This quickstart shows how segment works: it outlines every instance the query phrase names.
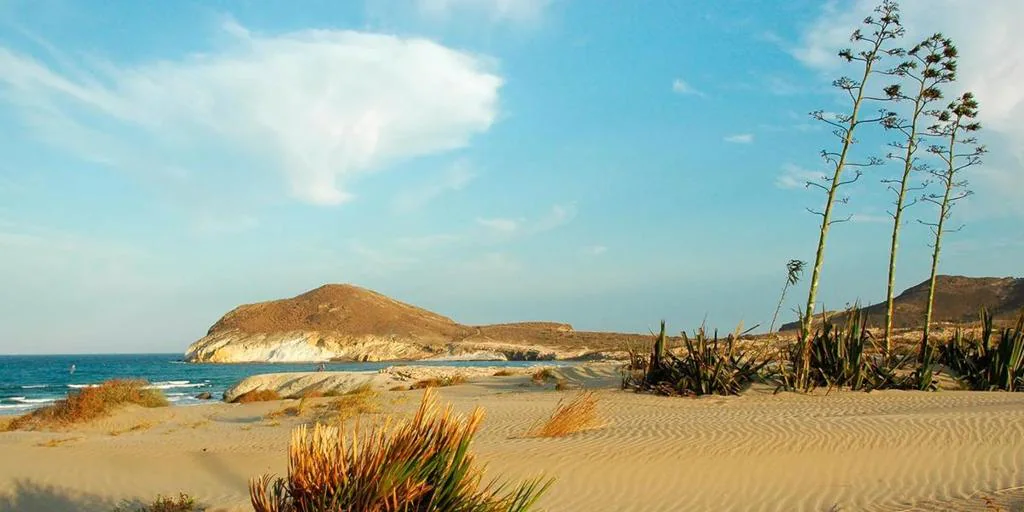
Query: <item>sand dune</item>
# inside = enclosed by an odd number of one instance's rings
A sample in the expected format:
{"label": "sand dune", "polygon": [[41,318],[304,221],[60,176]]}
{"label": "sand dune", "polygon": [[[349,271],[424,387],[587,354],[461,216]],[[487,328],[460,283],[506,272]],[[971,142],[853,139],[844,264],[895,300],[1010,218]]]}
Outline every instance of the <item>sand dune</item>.
{"label": "sand dune", "polygon": [[[613,389],[614,373],[604,369],[565,370],[585,384],[605,386],[597,391],[604,428],[555,439],[526,438],[523,434],[571,393],[532,384],[527,376],[477,378],[469,384],[440,390],[440,396],[463,411],[482,405],[488,414],[474,447],[493,475],[521,478],[543,473],[558,478],[541,505],[548,511],[807,510],[986,510],[985,497],[1012,511],[1024,506],[1024,394],[961,392],[837,392],[826,395],[771,394],[770,390],[754,390],[743,396],[694,399],[647,396]],[[282,474],[286,471],[285,449],[290,428],[310,418],[264,418],[287,403],[275,402],[243,405],[215,404],[154,410],[128,408],[115,416],[67,433],[14,432],[0,434],[0,510],[107,510],[119,500],[186,491],[220,511],[247,511],[246,479],[266,471]],[[394,415],[412,412],[420,392],[390,392],[379,395],[383,413]],[[52,439],[68,441],[54,447],[36,446]]]}

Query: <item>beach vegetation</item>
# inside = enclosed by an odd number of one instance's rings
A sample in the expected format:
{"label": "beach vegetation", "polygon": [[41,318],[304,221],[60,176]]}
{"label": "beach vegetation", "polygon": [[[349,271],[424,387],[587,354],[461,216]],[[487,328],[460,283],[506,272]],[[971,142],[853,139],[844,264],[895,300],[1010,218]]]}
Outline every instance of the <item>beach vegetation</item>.
{"label": "beach vegetation", "polygon": [[535,371],[531,376],[531,380],[534,384],[541,385],[545,384],[547,380],[556,380],[557,376],[554,371],[550,368],[543,368]]}
{"label": "beach vegetation", "polygon": [[885,112],[875,115],[863,115],[866,103],[883,98],[870,98],[869,85],[873,76],[886,70],[880,66],[885,57],[902,56],[904,51],[891,45],[904,34],[897,3],[891,0],[884,0],[875,10],[876,15],[865,18],[863,29],[857,29],[852,33],[851,42],[859,48],[842,49],[837,55],[846,63],[856,64],[859,78],[841,77],[832,82],[850,101],[848,112],[834,114],[819,110],[811,114],[813,118],[831,128],[839,143],[836,148],[822,150],[821,155],[828,167],[828,172],[819,180],[807,180],[806,187],[820,189],[826,196],[821,210],[808,210],[820,218],[817,247],[811,273],[805,310],[800,315],[799,349],[803,352],[797,360],[802,365],[795,369],[794,379],[797,388],[809,389],[812,331],[818,287],[823,266],[827,239],[831,226],[852,219],[834,217],[834,205],[848,203],[848,198],[841,195],[841,190],[857,181],[862,176],[864,168],[883,164],[882,159],[874,157],[858,160],[852,159],[852,146],[857,143],[856,131],[864,125],[884,122],[890,114]]}
{"label": "beach vegetation", "polygon": [[452,386],[462,384],[467,382],[466,376],[459,374],[454,374],[452,375],[448,375],[420,380],[409,386],[408,390],[413,390],[429,388],[444,387]]}
{"label": "beach vegetation", "polygon": [[126,503],[115,508],[113,512],[200,512],[205,509],[199,507],[196,503],[195,499],[185,493],[180,493],[177,497],[157,495],[155,499],[151,503],[145,504],[136,504]]}
{"label": "beach vegetation", "polygon": [[656,337],[650,355],[645,364],[641,357],[632,357],[631,365],[642,365],[636,369],[627,371],[623,377],[623,387],[666,395],[706,395],[710,394],[729,395],[738,394],[760,378],[760,374],[770,360],[766,356],[767,344],[762,350],[756,351],[742,348],[737,344],[740,334],[740,329],[721,340],[716,332],[709,337],[704,326],[697,329],[692,337],[683,332],[681,336],[683,347],[682,355],[676,355],[666,349],[666,329],[663,321],[660,332]]}
{"label": "beach vegetation", "polygon": [[234,398],[230,403],[241,403],[241,404],[258,402],[273,401],[278,401],[283,399],[277,391],[273,390],[252,390],[241,394]]}
{"label": "beach vegetation", "polygon": [[601,424],[597,414],[597,399],[593,392],[586,391],[578,394],[568,401],[561,400],[549,418],[531,428],[527,434],[528,437],[560,437],[599,427]]}
{"label": "beach vegetation", "polygon": [[319,424],[298,427],[293,431],[288,454],[289,461],[287,478],[262,475],[249,481],[250,499],[255,512],[310,512],[352,510],[385,512],[443,510],[483,512],[516,512],[530,510],[551,484],[551,480],[535,479],[512,485],[494,482],[483,484],[483,467],[477,464],[470,447],[483,419],[483,411],[477,408],[467,416],[456,415],[450,405],[443,409],[439,407],[434,390],[427,388],[415,416],[395,424],[379,425],[365,431],[357,427],[347,433],[338,427]]}
{"label": "beach vegetation", "polygon": [[1015,326],[1002,329],[997,332],[993,325],[993,316],[989,311],[982,309],[982,330],[980,336],[966,336],[961,329],[957,329],[951,339],[939,347],[938,361],[972,390],[990,391],[994,390],[1013,391],[1024,391],[1024,311],[1020,314]]}
{"label": "beach vegetation", "polygon": [[496,372],[492,375],[498,377],[511,376],[515,375],[515,373],[507,369],[504,369],[496,371]]}
{"label": "beach vegetation", "polygon": [[11,420],[7,426],[8,430],[30,430],[61,427],[73,424],[86,422],[109,415],[114,409],[127,404],[133,404],[145,407],[163,407],[169,404],[161,390],[148,388],[148,382],[144,380],[128,379],[113,379],[96,386],[70,390],[65,398],[57,401],[52,404],[35,410]]}
{"label": "beach vegetation", "polygon": [[314,421],[320,423],[335,423],[365,414],[372,414],[380,412],[379,397],[378,393],[369,385],[363,385],[342,394],[324,405]]}

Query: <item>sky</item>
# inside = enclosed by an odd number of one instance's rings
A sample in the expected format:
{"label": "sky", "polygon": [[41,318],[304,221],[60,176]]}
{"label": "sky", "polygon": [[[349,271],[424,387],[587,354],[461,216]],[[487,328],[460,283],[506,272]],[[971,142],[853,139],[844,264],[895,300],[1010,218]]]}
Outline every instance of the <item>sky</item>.
{"label": "sky", "polygon": [[[672,330],[693,329],[706,318],[710,327],[768,326],[791,258],[813,261],[819,220],[805,209],[820,209],[825,196],[803,184],[826,169],[818,154],[836,140],[808,111],[843,112],[850,107],[829,84],[854,70],[835,56],[875,1],[567,0],[136,1],[0,0],[0,353],[181,352],[235,305],[294,296],[325,283],[354,283],[470,324],[536,320],[568,322],[580,330],[650,331],[664,317]],[[1024,34],[1014,25],[1024,17],[1024,4],[1016,0],[904,0],[905,47],[939,30],[954,39],[961,52],[959,80],[945,89],[947,98],[971,89],[981,102],[985,164],[967,170],[975,195],[958,205],[952,222],[965,227],[944,242],[940,273],[979,276],[1021,276],[1024,246],[1024,60]],[[898,171],[892,162],[870,170],[846,191],[836,214],[851,221],[833,226],[818,298],[828,308],[884,299],[891,201],[881,181]],[[899,289],[927,279],[930,232],[916,220],[933,220],[935,211],[922,204],[909,209],[899,254]],[[894,135],[870,127],[853,149],[856,157],[884,156]],[[786,296],[784,321],[806,297],[806,279]],[[892,77],[876,77],[877,90]]]}

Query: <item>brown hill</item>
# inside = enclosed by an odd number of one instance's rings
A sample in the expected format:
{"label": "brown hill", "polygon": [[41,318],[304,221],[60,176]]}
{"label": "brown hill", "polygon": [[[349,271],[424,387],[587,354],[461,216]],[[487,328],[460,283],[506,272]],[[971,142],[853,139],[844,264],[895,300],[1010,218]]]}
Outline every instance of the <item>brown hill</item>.
{"label": "brown hill", "polygon": [[291,298],[238,306],[212,325],[205,337],[193,343],[186,352],[186,360],[222,362],[263,361],[368,360],[420,359],[431,357],[488,357],[497,353],[508,359],[589,358],[649,343],[649,336],[633,334],[577,332],[568,324],[549,322],[530,322],[477,326],[463,325],[448,318],[357,286],[332,283]]}
{"label": "brown hill", "polygon": [[209,334],[233,329],[252,334],[308,330],[312,331],[342,333],[352,336],[389,336],[435,338],[458,338],[466,336],[470,331],[448,318],[396,300],[370,290],[348,284],[328,284],[291,298],[239,306],[224,316],[209,329]]}
{"label": "brown hill", "polygon": [[[972,277],[941,275],[937,277],[933,317],[935,323],[970,324],[978,321],[980,308],[986,307],[998,321],[1014,319],[1024,307],[1024,278],[1012,278]],[[906,290],[894,299],[894,327],[899,328],[917,328],[921,326],[927,301],[928,280]],[[882,302],[864,308],[870,326],[879,327],[884,323],[886,304]],[[782,330],[799,329],[799,323],[793,322],[782,326]],[[842,313],[829,313],[838,321],[842,321],[846,316]]]}

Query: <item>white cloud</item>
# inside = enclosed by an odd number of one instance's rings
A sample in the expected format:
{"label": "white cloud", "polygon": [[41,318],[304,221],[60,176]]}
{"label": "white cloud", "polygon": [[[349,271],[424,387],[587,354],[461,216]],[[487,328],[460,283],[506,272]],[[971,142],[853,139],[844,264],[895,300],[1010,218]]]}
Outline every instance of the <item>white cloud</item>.
{"label": "white cloud", "polygon": [[466,160],[460,159],[455,162],[449,167],[433,182],[419,188],[405,191],[397,195],[393,201],[393,208],[400,212],[416,211],[446,192],[462,190],[476,177],[476,173],[472,170],[472,166]]}
{"label": "white cloud", "polygon": [[526,22],[538,20],[553,0],[416,0],[417,9],[426,15],[446,17],[459,12],[469,12],[475,14],[481,14],[494,21]]}
{"label": "white cloud", "polygon": [[[0,97],[19,110],[41,138],[82,158],[135,171],[166,172],[186,168],[184,175],[202,180],[232,164],[245,175],[279,172],[285,176],[292,196],[316,204],[339,204],[352,196],[345,185],[355,177],[384,167],[393,162],[466,146],[473,135],[486,131],[496,119],[501,78],[492,72],[489,59],[448,48],[430,40],[350,31],[308,30],[277,35],[256,35],[230,21],[222,27],[231,43],[216,52],[129,66],[110,63],[94,64],[84,70],[67,71],[0,46]],[[216,164],[208,161],[208,155],[218,155]]]}
{"label": "white cloud", "polygon": [[728,136],[723,139],[724,141],[732,143],[749,144],[754,141],[754,134],[737,134]]}
{"label": "white cloud", "polygon": [[524,219],[494,218],[479,218],[476,220],[477,224],[491,231],[505,234],[512,233],[519,231],[524,223]]}
{"label": "white cloud", "polygon": [[679,78],[675,78],[672,84],[672,91],[678,94],[685,95],[692,95],[703,96],[703,93],[699,91],[694,88],[684,80]]}
{"label": "white cloud", "polygon": [[[988,0],[981,2],[958,0],[905,0],[900,3],[902,10],[902,20],[907,30],[903,45],[909,46],[937,31],[953,38],[959,50],[958,82],[946,88],[948,98],[964,90],[974,91],[980,102],[980,119],[984,127],[978,136],[991,149],[983,167],[969,170],[974,176],[973,182],[980,194],[986,193],[984,209],[990,214],[1024,215],[1024,209],[1019,206],[1019,191],[1024,182],[1024,124],[1020,123],[1024,116],[1024,68],[1015,57],[1024,53],[1024,31],[1019,30],[1019,20],[1024,19],[1024,3],[1017,0]],[[837,50],[848,45],[849,35],[878,2],[874,0],[858,0],[854,2],[829,2],[823,9],[819,18],[808,27],[798,46],[790,52],[808,67],[832,74],[841,72],[841,61],[836,55]]]}
{"label": "white cloud", "polygon": [[784,189],[790,189],[805,188],[808,181],[821,181],[825,174],[818,171],[812,171],[790,163],[783,164],[783,171],[776,179],[775,183],[776,187]]}
{"label": "white cloud", "polygon": [[594,245],[592,246],[584,247],[583,252],[588,255],[594,256],[598,256],[603,254],[607,252],[608,247],[603,245]]}

